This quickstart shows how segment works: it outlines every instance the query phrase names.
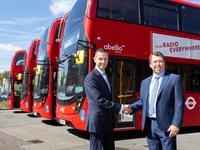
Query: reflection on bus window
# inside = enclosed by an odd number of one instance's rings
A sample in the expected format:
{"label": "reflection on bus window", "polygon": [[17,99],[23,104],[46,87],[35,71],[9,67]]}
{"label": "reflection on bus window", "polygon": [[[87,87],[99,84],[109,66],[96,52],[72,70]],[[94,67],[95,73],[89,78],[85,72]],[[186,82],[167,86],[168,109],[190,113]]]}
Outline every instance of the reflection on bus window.
{"label": "reflection on bus window", "polygon": [[16,66],[23,66],[23,62],[25,62],[23,60],[19,60],[16,62]]}
{"label": "reflection on bus window", "polygon": [[200,90],[200,66],[189,65],[173,63],[166,63],[166,71],[168,71],[176,74],[180,74],[182,78],[185,92],[199,92]]}
{"label": "reflection on bus window", "polygon": [[172,4],[164,3],[159,1],[149,0],[144,0],[144,24],[157,27],[163,28],[176,30],[178,29],[177,16],[177,9],[176,5]]}
{"label": "reflection on bus window", "polygon": [[18,66],[23,66],[24,65],[23,61],[24,63],[24,54],[21,54],[17,56],[16,59],[15,65]]}
{"label": "reflection on bus window", "polygon": [[185,66],[184,65],[182,69],[183,75],[183,79],[184,87],[186,92],[192,91],[193,92],[199,92],[200,90],[200,66],[186,65]]}
{"label": "reflection on bus window", "polygon": [[27,94],[28,90],[28,70],[26,65],[25,71],[23,76],[22,89],[22,95],[21,93],[22,98],[25,98]]}
{"label": "reflection on bus window", "polygon": [[39,74],[36,74],[35,77],[34,95],[34,99],[37,100],[41,99],[39,98],[44,98],[45,96],[44,97],[45,92],[47,95],[48,90],[49,80],[48,81],[49,77],[49,65],[48,65],[42,64],[44,65],[39,65],[41,66],[41,70],[40,70]]}
{"label": "reflection on bus window", "polygon": [[83,84],[86,73],[85,70],[86,69],[83,64],[79,65],[76,65],[75,60],[76,59],[69,59],[64,63],[59,65],[58,83],[58,99],[60,100],[64,100],[69,101],[73,99],[75,97],[73,96],[80,95],[83,91]]}
{"label": "reflection on bus window", "polygon": [[183,6],[181,7],[182,23],[182,30],[186,32],[195,33],[200,34],[200,16],[199,18],[200,14],[200,10],[195,8],[185,7],[187,6]]}
{"label": "reflection on bus window", "polygon": [[100,0],[99,3],[98,7],[97,16],[100,17],[116,20],[119,20],[127,22],[135,23],[139,23],[138,2],[138,0],[115,0],[113,3],[113,0]]}

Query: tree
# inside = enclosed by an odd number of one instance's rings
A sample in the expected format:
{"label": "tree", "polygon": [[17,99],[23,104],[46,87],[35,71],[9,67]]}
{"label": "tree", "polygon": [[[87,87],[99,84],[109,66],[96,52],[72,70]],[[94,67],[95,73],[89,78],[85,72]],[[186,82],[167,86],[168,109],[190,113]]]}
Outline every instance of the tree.
{"label": "tree", "polygon": [[0,74],[0,86],[4,85],[3,84],[3,80],[4,78],[7,79],[9,75],[10,72],[9,71],[5,71],[1,73]]}

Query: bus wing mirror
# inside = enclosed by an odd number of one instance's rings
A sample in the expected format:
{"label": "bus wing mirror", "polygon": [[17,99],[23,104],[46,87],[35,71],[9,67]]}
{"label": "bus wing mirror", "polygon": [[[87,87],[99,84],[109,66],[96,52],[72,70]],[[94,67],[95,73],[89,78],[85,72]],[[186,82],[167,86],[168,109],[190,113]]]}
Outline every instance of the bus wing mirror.
{"label": "bus wing mirror", "polygon": [[18,81],[19,80],[22,80],[22,74],[20,72],[17,76]]}
{"label": "bus wing mirror", "polygon": [[36,75],[40,74],[41,68],[39,65],[38,67],[34,68]]}
{"label": "bus wing mirror", "polygon": [[41,89],[40,94],[41,98],[45,98],[48,94],[48,88],[44,88],[46,89]]}
{"label": "bus wing mirror", "polygon": [[78,50],[76,54],[74,56],[76,60],[76,64],[83,64],[84,62],[85,51],[83,50]]}

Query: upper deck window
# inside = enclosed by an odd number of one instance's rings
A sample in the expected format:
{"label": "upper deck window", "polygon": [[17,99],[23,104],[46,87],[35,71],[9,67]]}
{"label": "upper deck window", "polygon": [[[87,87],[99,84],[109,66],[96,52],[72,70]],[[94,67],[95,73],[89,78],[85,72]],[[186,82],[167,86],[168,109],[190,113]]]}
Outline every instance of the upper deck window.
{"label": "upper deck window", "polygon": [[60,54],[65,57],[66,55],[70,55],[75,52],[77,47],[76,43],[80,38],[84,38],[80,36],[85,36],[85,32],[83,26],[84,28],[84,19],[87,3],[87,1],[85,0],[78,0],[75,4],[70,12],[70,14],[67,20],[67,21],[64,33],[64,38],[62,44],[62,49]]}
{"label": "upper deck window", "polygon": [[169,29],[177,30],[178,28],[177,10],[177,6],[173,4],[167,3],[161,2],[163,1],[148,0],[144,0],[144,24],[156,27],[164,28]]}
{"label": "upper deck window", "polygon": [[15,65],[18,66],[23,66],[24,64],[23,65],[24,59],[24,54],[21,54],[17,56],[16,59]]}
{"label": "upper deck window", "polygon": [[97,16],[100,17],[116,20],[119,20],[127,22],[135,23],[139,23],[139,7],[138,0],[114,0],[116,1],[110,0],[99,0],[98,8],[97,12]]}
{"label": "upper deck window", "polygon": [[182,23],[182,30],[186,32],[192,33],[196,33],[200,34],[200,9],[194,8],[183,6],[181,7]]}

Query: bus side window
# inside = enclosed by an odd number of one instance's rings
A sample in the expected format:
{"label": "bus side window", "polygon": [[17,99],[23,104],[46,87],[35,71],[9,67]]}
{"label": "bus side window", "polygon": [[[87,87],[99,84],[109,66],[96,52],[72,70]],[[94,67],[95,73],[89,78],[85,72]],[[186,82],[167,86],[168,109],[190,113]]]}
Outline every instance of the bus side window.
{"label": "bus side window", "polygon": [[18,66],[23,66],[24,64],[24,54],[21,54],[16,57],[15,65]]}
{"label": "bus side window", "polygon": [[97,16],[105,18],[110,18],[110,14],[109,9],[104,8],[100,7],[98,9]]}
{"label": "bus side window", "polygon": [[114,2],[113,4],[111,0],[106,0],[108,1],[99,1],[97,15],[99,17],[101,17],[109,19],[118,20],[133,23],[139,23],[139,15],[138,0],[123,0],[125,1],[120,0],[116,0],[115,4]]}
{"label": "bus side window", "polygon": [[199,14],[200,16],[200,11],[199,9],[185,6],[182,6],[181,8],[182,24],[182,31],[188,32],[191,33],[195,33],[200,34],[199,30],[200,26],[199,21],[200,23],[200,19]]}
{"label": "bus side window", "polygon": [[167,3],[162,1],[144,0],[144,24],[147,25],[168,29],[176,30],[178,29],[177,18],[177,9],[176,5]]}
{"label": "bus side window", "polygon": [[123,21],[125,20],[125,17],[120,13],[118,17],[118,20]]}
{"label": "bus side window", "polygon": [[185,92],[187,91],[191,91],[191,85],[190,87],[191,83],[191,77],[189,73],[185,73],[183,77],[183,84]]}

